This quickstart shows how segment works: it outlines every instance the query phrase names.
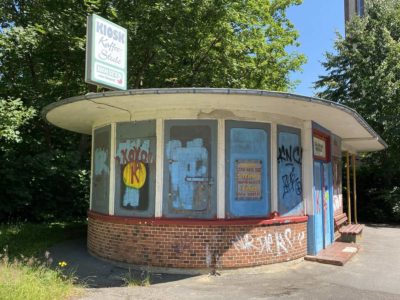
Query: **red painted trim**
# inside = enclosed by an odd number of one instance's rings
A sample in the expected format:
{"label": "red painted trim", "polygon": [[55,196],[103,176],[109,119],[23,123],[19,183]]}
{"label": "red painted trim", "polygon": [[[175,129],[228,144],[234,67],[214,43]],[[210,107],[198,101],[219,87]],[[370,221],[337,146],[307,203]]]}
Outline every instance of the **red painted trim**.
{"label": "red painted trim", "polygon": [[124,224],[131,225],[135,224],[146,225],[184,225],[188,226],[192,225],[203,226],[224,226],[247,225],[270,225],[277,224],[300,223],[306,222],[308,220],[308,216],[296,216],[280,217],[280,216],[268,219],[234,219],[232,220],[228,219],[206,220],[193,219],[189,219],[151,218],[144,218],[132,217],[118,216],[106,215],[91,211],[88,211],[88,217],[94,219],[100,220],[111,223]]}
{"label": "red painted trim", "polygon": [[[319,155],[314,155],[314,159],[319,160],[326,162],[330,162],[331,160],[331,140],[330,135],[323,132],[317,129],[313,129],[313,138],[316,137],[325,141],[326,152],[325,153],[325,157],[317,156]],[[314,140],[313,142],[313,148],[314,146]]]}

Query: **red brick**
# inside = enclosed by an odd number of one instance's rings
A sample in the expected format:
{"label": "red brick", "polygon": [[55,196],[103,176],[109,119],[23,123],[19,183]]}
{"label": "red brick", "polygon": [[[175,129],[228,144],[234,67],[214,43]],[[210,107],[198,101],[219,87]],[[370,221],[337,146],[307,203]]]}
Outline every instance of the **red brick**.
{"label": "red brick", "polygon": [[[280,262],[296,259],[306,255],[307,247],[307,222],[266,225],[249,224],[241,225],[228,224],[214,225],[195,225],[153,224],[153,222],[120,220],[116,216],[109,219],[105,217],[96,217],[96,214],[89,214],[88,239],[87,244],[90,252],[98,256],[113,260],[142,265],[149,265],[157,267],[196,268],[207,268],[206,258],[208,246],[208,255],[213,256],[211,260],[215,264],[215,254],[219,257],[219,268],[247,267]],[[276,235],[281,236],[280,242],[283,246],[277,247]],[[304,239],[298,240],[299,236],[300,232],[304,232]],[[270,248],[263,242],[272,240]]]}

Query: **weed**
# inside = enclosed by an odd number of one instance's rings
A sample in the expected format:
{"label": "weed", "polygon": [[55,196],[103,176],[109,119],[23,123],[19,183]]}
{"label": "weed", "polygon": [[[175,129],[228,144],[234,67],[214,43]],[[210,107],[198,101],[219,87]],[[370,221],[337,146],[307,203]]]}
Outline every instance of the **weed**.
{"label": "weed", "polygon": [[151,285],[151,273],[148,271],[143,270],[139,275],[136,275],[134,271],[133,271],[129,268],[128,272],[123,276],[120,278],[124,281],[125,285],[130,287],[135,286],[147,286]]}
{"label": "weed", "polygon": [[0,256],[0,299],[4,300],[41,299],[64,299],[78,293],[79,290],[74,286],[75,278],[72,273],[67,274],[58,268],[53,270],[48,267],[47,262],[40,262],[37,258],[21,256],[20,260],[16,258],[10,259],[6,248]]}
{"label": "weed", "polygon": [[80,237],[85,234],[86,229],[86,225],[82,223],[67,223],[37,224],[21,223],[16,225],[0,224],[0,249],[4,249],[0,256],[0,299],[4,300],[49,299],[65,299],[82,293],[81,285],[76,285],[76,279],[74,270],[70,268],[66,268],[67,262],[59,262],[58,266],[54,269],[51,268],[53,261],[48,251],[45,252],[44,259],[38,255],[44,252],[47,248],[56,243],[66,239]]}

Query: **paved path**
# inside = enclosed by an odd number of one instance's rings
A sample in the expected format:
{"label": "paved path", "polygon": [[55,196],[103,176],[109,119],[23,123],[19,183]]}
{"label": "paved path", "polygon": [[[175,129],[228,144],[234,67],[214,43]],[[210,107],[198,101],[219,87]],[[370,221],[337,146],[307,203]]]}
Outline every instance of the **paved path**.
{"label": "paved path", "polygon": [[91,288],[86,288],[86,294],[79,299],[158,299],[162,300],[173,299],[284,299],[400,299],[400,227],[379,227],[369,226],[365,228],[360,252],[343,267],[327,265],[304,261],[231,271],[222,271],[219,277],[205,275],[192,277],[167,275],[159,275],[155,277],[156,282],[148,287],[119,287],[122,283],[120,277],[126,270],[109,265],[89,256],[81,242],[67,243],[53,248],[54,256],[70,261],[72,265],[77,264],[77,273],[80,278],[85,278]]}

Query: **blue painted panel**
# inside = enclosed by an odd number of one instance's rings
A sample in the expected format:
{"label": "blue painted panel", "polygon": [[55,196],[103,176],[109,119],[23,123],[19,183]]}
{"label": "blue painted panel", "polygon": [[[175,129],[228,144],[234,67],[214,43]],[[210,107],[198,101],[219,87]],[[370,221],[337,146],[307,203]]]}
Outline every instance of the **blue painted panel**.
{"label": "blue painted panel", "polygon": [[332,199],[332,188],[331,167],[331,163],[324,163],[323,166],[323,185],[324,205],[323,203],[324,211],[324,226],[325,230],[324,239],[324,246],[326,247],[332,243],[332,238],[333,234],[332,227],[333,222]]}
{"label": "blue painted panel", "polygon": [[315,243],[315,220],[314,215],[310,215],[308,216],[307,229],[307,253],[310,255],[314,255],[316,254]]}
{"label": "blue painted panel", "polygon": [[302,196],[302,179],[301,175],[302,171],[302,156],[300,134],[293,132],[286,132],[284,127],[281,129],[277,128],[279,132],[278,137],[278,212],[282,215],[304,215],[304,208]]}
{"label": "blue painted panel", "polygon": [[323,249],[324,245],[324,229],[323,206],[323,176],[322,163],[318,162],[314,162],[314,209],[315,207],[313,220],[314,222],[314,250],[315,250],[314,254],[318,253],[319,251]]}
{"label": "blue painted panel", "polygon": [[216,187],[217,181],[216,174],[217,122],[208,120],[176,120],[176,121],[165,121],[165,148],[164,171],[164,187],[163,216],[172,217],[216,218]]}
{"label": "blue painted panel", "polygon": [[185,148],[180,140],[171,140],[166,145],[166,159],[170,161],[169,170],[171,186],[170,191],[172,199],[172,208],[179,210],[206,210],[209,199],[209,186],[208,188],[209,179],[208,160],[209,154],[203,143],[203,138],[196,138],[187,142]]}
{"label": "blue painted panel", "polygon": [[227,182],[227,217],[254,217],[267,216],[270,211],[270,203],[269,152],[269,132],[265,124],[228,121],[226,126],[227,131],[226,135],[227,141],[226,145],[227,149],[227,174],[229,178]]}

